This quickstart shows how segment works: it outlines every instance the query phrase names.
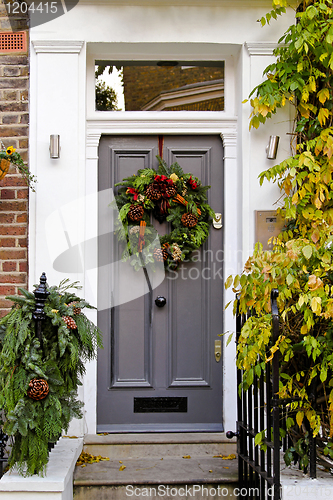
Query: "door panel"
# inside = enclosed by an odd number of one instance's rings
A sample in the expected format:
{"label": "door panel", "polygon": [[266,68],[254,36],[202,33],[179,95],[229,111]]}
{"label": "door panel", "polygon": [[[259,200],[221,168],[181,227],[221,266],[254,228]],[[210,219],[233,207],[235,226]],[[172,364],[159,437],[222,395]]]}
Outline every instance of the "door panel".
{"label": "door panel", "polygon": [[[166,273],[165,279],[153,292],[154,299],[159,295],[165,296],[167,303],[162,309],[153,305],[152,315],[147,285],[142,279],[142,297],[98,313],[98,321],[104,335],[104,348],[98,354],[98,432],[193,431],[222,431],[222,361],[216,362],[214,355],[214,342],[223,331],[222,318],[222,292],[223,288],[222,269],[223,230],[216,230],[212,228],[208,240],[202,248],[194,253],[195,261],[183,263],[177,270]],[[185,172],[190,172],[201,180],[204,185],[211,185],[208,194],[209,203],[215,211],[223,213],[223,153],[221,139],[216,136],[165,136],[163,155],[169,165],[177,160]],[[158,163],[156,159],[158,136],[105,137],[100,142],[99,190],[108,189],[124,178],[137,172],[139,168],[156,168]],[[112,277],[101,272],[99,276],[99,293],[112,289],[111,294],[123,293],[122,287],[127,286],[116,271]],[[112,234],[106,250],[113,254],[112,261],[119,260],[120,250],[117,242]],[[170,230],[167,223],[160,224],[154,220],[154,225],[160,235]],[[141,278],[133,269],[132,282]]]}

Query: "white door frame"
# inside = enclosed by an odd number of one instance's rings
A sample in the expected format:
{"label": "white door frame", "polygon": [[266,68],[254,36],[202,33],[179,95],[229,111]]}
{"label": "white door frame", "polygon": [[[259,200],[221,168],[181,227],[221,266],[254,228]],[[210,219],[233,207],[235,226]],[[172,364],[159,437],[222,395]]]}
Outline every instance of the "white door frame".
{"label": "white door frame", "polygon": [[[100,139],[102,134],[115,135],[221,135],[224,149],[224,194],[224,220],[223,277],[238,273],[243,263],[238,250],[242,248],[241,205],[238,201],[242,191],[242,178],[240,161],[237,157],[237,136],[236,95],[236,62],[240,55],[240,46],[215,43],[110,43],[91,43],[86,46],[87,74],[86,166],[86,194],[95,194],[98,190],[98,150]],[[139,112],[98,112],[94,110],[95,82],[95,61],[100,59],[105,60],[142,60],[143,54],[145,59],[154,61],[162,59],[169,60],[208,61],[225,61],[225,110],[220,112],[153,111]],[[228,349],[224,349],[223,372],[223,400],[229,404],[224,404],[223,426],[227,430],[235,430],[236,416],[236,396],[237,392],[235,359],[236,355],[235,345],[229,344]],[[91,408],[91,402],[97,400],[97,385],[96,380],[97,362],[91,362],[87,368],[84,384],[84,399],[87,409]],[[97,202],[94,207],[90,206],[85,218],[86,224],[86,234],[90,234],[89,227],[97,227],[98,221]],[[235,331],[235,322],[230,306],[224,313],[224,331]],[[86,428],[89,433],[96,433],[96,412],[87,410],[86,416]],[[98,290],[98,273],[96,269],[92,279],[91,272],[89,279],[95,298]],[[228,289],[224,294],[224,305],[234,298],[234,293]]]}
{"label": "white door frame", "polygon": [[[240,200],[242,193],[242,171],[241,158],[237,156],[242,133],[236,115],[236,89],[240,89],[236,81],[236,74],[240,73],[241,46],[216,43],[124,43],[120,42],[90,43],[74,40],[33,40],[31,47],[31,75],[30,88],[31,96],[30,163],[43,189],[39,189],[31,198],[29,211],[30,237],[29,243],[30,287],[37,281],[39,270],[47,270],[51,284],[59,276],[52,266],[52,259],[44,250],[46,242],[45,221],[47,215],[73,196],[83,197],[91,194],[96,202],[85,206],[85,214],[80,213],[81,224],[77,224],[77,241],[86,241],[95,236],[98,220],[97,198],[98,186],[98,146],[102,134],[138,134],[221,135],[224,148],[224,203],[224,276],[239,272],[242,260],[239,251],[242,247],[242,206]],[[95,112],[94,107],[94,74],[95,60],[142,60],[143,54],[146,60],[220,61],[225,60],[225,111],[217,112],[156,111],[152,112]],[[78,396],[85,402],[85,421],[71,426],[71,433],[96,433],[96,407],[97,361],[87,363],[83,386]],[[236,416],[236,381],[235,348],[232,342],[224,352],[224,375],[223,387],[226,412],[222,418],[225,430],[235,430]],[[97,269],[83,276],[83,295],[91,304],[96,304],[97,290]],[[49,134],[57,133],[61,135],[62,152],[59,160],[50,159],[48,149]],[[235,322],[230,308],[225,312],[224,331],[234,331]],[[233,299],[233,293],[229,290],[224,293],[224,303]],[[90,318],[97,322],[97,313],[92,311]],[[50,196],[51,189],[56,195]]]}
{"label": "white door frame", "polygon": [[[237,119],[224,116],[224,113],[197,112],[135,112],[121,113],[113,112],[113,116],[103,117],[96,119],[88,119],[86,126],[86,177],[87,195],[98,192],[98,150],[100,139],[103,134],[114,135],[140,135],[144,134],[157,135],[177,134],[182,135],[221,135],[224,149],[224,180],[225,192],[220,194],[224,197],[224,254],[223,271],[225,277],[232,273],[237,273],[239,269],[238,250],[241,246],[241,230],[238,198],[241,191],[241,183],[238,169],[236,149],[237,133]],[[223,399],[229,403],[224,405],[225,411],[223,422],[225,430],[234,429],[236,420],[236,390],[235,348],[230,344],[228,348],[228,354],[224,355],[223,368]],[[88,365],[85,381],[84,397],[87,409],[96,399],[97,384],[92,383],[96,378],[96,361]],[[97,227],[98,221],[97,203],[94,207],[89,204],[89,211],[86,215],[86,234],[89,234],[89,227]],[[230,307],[224,314],[224,331],[234,331],[235,320]],[[89,411],[86,415],[86,424],[88,428],[88,433],[94,433],[96,428],[96,415]],[[98,280],[97,268],[93,278],[89,280],[95,296],[97,298]],[[224,302],[221,307],[234,298],[233,293],[228,290],[224,294]]]}

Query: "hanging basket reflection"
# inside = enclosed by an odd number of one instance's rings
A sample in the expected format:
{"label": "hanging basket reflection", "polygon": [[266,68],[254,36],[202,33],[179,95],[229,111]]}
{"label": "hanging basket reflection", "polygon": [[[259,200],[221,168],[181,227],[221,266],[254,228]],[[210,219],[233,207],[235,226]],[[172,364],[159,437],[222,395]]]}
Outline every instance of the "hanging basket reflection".
{"label": "hanging basket reflection", "polygon": [[0,180],[2,180],[8,172],[10,165],[10,161],[6,159],[1,159],[0,164]]}

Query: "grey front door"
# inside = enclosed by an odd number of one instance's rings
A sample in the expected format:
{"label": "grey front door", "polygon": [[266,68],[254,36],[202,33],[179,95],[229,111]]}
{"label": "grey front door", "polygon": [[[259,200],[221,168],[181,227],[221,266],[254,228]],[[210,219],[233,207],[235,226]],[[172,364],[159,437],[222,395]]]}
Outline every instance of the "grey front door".
{"label": "grey front door", "polygon": [[[209,238],[204,246],[194,254],[195,261],[183,263],[176,272],[167,273],[162,283],[153,290],[153,313],[151,317],[148,293],[131,301],[99,312],[98,323],[104,335],[104,349],[98,353],[97,432],[137,432],[222,431],[222,360],[217,361],[214,352],[215,341],[221,340],[223,313],[222,299],[223,287],[223,229],[216,229],[212,227]],[[223,213],[223,149],[220,136],[165,136],[163,154],[165,160],[170,164],[177,161],[185,172],[190,172],[211,188],[208,192],[209,202],[215,212]],[[158,136],[103,136],[100,143],[99,158],[99,192],[112,187],[118,182],[144,167],[157,168]],[[114,278],[101,270],[99,276],[100,295]],[[158,295],[166,298],[166,304],[163,308],[155,307],[155,299]],[[162,234],[168,230],[167,223],[160,224],[155,220],[157,231]]]}

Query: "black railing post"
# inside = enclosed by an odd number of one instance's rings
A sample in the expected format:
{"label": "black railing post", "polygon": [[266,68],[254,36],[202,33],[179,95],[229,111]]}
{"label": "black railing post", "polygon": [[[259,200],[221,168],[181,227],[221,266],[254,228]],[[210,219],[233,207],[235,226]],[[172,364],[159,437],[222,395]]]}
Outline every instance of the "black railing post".
{"label": "black railing post", "polygon": [[43,349],[42,330],[42,322],[45,318],[44,306],[49,294],[46,284],[47,279],[45,273],[43,272],[40,278],[40,283],[38,288],[34,292],[35,297],[36,301],[36,306],[35,310],[33,314],[33,318],[36,323],[36,335],[40,343],[40,348]]}
{"label": "black railing post", "polygon": [[[273,430],[273,459],[274,481],[274,500],[280,499],[280,412],[278,392],[279,392],[279,349],[273,354],[272,367],[272,408]],[[278,290],[273,289],[271,293],[272,322],[273,336],[273,344],[275,345],[279,337],[279,316],[277,304]]]}
{"label": "black railing post", "polygon": [[9,438],[9,436],[4,433],[0,427],[0,479],[3,475],[4,471],[4,463],[6,463],[8,459],[5,455],[6,455],[6,450],[7,442]]}
{"label": "black railing post", "polygon": [[[313,431],[309,424],[309,462],[310,468],[309,473],[311,479],[316,479],[316,439],[313,435]],[[316,403],[316,397],[317,387],[316,378],[311,380],[309,399],[312,405],[313,409],[315,409]]]}

